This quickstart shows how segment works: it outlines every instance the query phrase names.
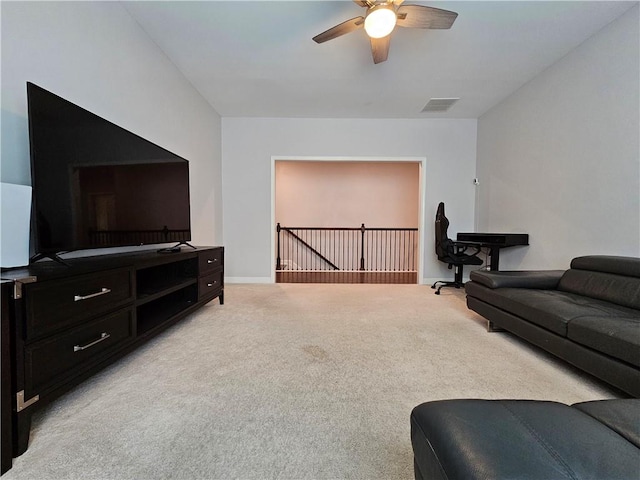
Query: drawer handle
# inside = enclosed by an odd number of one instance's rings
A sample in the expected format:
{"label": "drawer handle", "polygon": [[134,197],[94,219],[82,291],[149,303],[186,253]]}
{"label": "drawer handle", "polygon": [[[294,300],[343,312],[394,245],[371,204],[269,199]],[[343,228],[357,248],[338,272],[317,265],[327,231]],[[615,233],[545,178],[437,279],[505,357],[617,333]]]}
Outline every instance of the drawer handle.
{"label": "drawer handle", "polygon": [[102,295],[107,294],[111,292],[111,289],[103,287],[101,291],[91,294],[83,296],[79,295],[75,295],[74,297],[74,301],[80,301],[96,297]]}
{"label": "drawer handle", "polygon": [[78,345],[74,345],[74,352],[82,351],[91,347],[109,338],[110,336],[111,335],[105,332],[102,332],[100,338],[88,344],[82,346]]}
{"label": "drawer handle", "polygon": [[217,285],[217,281],[212,282],[214,283],[207,283],[207,287],[211,287],[215,285],[216,283]]}
{"label": "drawer handle", "polygon": [[216,262],[218,261],[217,257],[216,259],[207,259],[207,264],[211,264]]}

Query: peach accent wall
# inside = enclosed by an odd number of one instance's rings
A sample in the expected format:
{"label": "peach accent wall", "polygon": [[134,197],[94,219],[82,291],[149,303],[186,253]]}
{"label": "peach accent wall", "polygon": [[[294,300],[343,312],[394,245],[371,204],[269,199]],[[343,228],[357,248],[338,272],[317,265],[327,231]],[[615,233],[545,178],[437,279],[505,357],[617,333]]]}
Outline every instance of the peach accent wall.
{"label": "peach accent wall", "polygon": [[368,227],[384,227],[417,228],[419,216],[419,164],[414,162],[312,161],[275,161],[276,205],[276,221],[284,226],[305,227],[359,227],[363,222]]}

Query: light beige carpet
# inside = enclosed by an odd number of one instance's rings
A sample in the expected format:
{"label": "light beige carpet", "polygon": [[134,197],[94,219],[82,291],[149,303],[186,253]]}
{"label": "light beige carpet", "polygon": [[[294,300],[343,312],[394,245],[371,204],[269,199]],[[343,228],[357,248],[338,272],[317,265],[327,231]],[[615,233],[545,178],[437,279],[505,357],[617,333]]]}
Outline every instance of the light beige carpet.
{"label": "light beige carpet", "polygon": [[487,333],[483,319],[466,308],[463,291],[445,289],[439,297],[426,285],[338,285],[272,284],[268,285],[226,285],[225,304],[212,303],[35,415],[30,446],[2,479],[408,479],[413,478],[409,422],[410,409],[422,402],[448,398],[521,398],[554,400],[567,403],[615,397],[616,392],[506,333]]}

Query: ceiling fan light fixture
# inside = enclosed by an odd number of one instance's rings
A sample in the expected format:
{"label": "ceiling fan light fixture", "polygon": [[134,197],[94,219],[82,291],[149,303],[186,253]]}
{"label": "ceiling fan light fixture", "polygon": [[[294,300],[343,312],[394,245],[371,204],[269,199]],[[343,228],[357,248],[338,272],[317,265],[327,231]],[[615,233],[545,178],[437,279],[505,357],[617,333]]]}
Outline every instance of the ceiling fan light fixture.
{"label": "ceiling fan light fixture", "polygon": [[365,30],[368,36],[372,38],[381,38],[385,37],[391,33],[395,27],[397,18],[394,10],[392,6],[383,4],[384,5],[376,5],[369,10],[364,23]]}

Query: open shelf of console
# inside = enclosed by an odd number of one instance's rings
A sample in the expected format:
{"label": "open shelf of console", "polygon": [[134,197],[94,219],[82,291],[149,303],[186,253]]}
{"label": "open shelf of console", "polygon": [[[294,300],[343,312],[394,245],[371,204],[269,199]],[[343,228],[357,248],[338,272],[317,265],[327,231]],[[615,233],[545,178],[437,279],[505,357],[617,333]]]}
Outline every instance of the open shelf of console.
{"label": "open shelf of console", "polygon": [[161,326],[183,311],[191,307],[196,304],[198,295],[196,283],[190,285],[176,290],[162,296],[151,302],[147,302],[137,307],[137,337],[145,334]]}
{"label": "open shelf of console", "polygon": [[186,284],[195,282],[198,277],[198,258],[190,258],[184,260],[153,266],[154,267],[141,268],[136,271],[136,289],[138,301],[148,301],[162,295],[181,288]]}

